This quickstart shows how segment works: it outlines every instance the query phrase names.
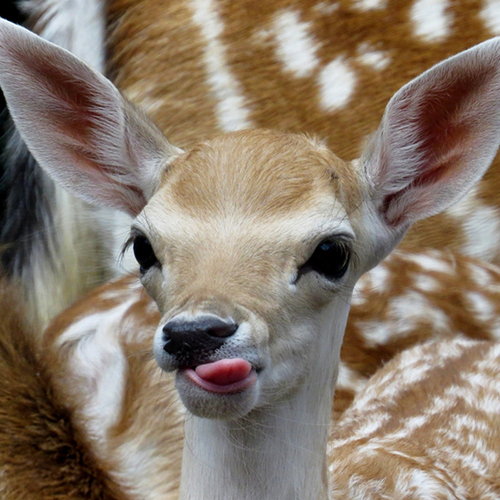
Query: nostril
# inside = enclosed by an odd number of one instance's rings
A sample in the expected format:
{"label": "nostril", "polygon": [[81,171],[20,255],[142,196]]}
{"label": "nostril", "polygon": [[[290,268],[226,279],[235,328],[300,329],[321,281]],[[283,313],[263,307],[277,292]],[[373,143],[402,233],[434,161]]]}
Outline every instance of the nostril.
{"label": "nostril", "polygon": [[225,338],[231,336],[235,333],[238,328],[238,325],[234,323],[229,323],[222,321],[217,323],[207,324],[206,329],[206,333],[212,337]]}

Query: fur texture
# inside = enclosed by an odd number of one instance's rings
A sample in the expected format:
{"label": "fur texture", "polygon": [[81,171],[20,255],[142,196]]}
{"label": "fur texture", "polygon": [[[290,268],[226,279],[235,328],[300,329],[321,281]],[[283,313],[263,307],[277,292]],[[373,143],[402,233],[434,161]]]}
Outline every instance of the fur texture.
{"label": "fur texture", "polygon": [[[499,111],[499,39],[489,41],[441,64],[404,87],[390,102],[378,131],[359,160],[344,163],[323,146],[300,135],[256,130],[229,133],[202,143],[186,153],[172,147],[143,115],[119,95],[111,84],[68,53],[2,21],[0,32],[1,83],[18,127],[39,163],[64,185],[87,200],[117,207],[136,217],[132,235],[136,242],[148,240],[153,260],[142,264],[142,282],[159,307],[161,318],[154,337],[154,354],[163,371],[176,371],[176,386],[191,416],[186,420],[181,495],[183,499],[327,498],[327,430],[351,293],[358,277],[381,261],[399,242],[411,223],[441,210],[462,196],[484,172],[498,149]],[[89,423],[96,407],[111,425],[118,420],[124,392],[123,375],[126,364],[115,335],[121,328],[120,318],[131,304],[124,303],[108,315],[82,315],[76,328],[64,333],[70,341],[83,332],[110,328],[111,335],[100,335],[102,356],[94,360],[115,383],[110,391],[90,386],[86,393],[94,405],[84,404],[80,419]],[[233,127],[227,105],[238,91],[223,46],[219,12],[214,2],[206,0],[189,4],[206,45],[202,63],[232,87],[229,94],[221,92],[220,79],[210,79],[220,127]],[[238,326],[220,349],[196,352],[188,363],[166,348],[170,340],[164,327],[172,321],[199,324],[204,313],[231,319]],[[228,399],[216,391],[205,391],[188,374],[200,365],[240,356],[254,371],[254,382]],[[315,257],[335,245],[349,253],[342,274],[328,273]],[[101,454],[107,432],[94,425],[87,437]],[[297,16],[281,14],[276,26],[299,25]],[[81,356],[95,336],[86,336],[76,355]],[[329,111],[340,104],[329,96]],[[84,373],[95,374],[95,366],[85,366]],[[70,394],[81,380],[69,382]],[[291,463],[295,473],[282,474]],[[343,67],[340,59],[328,71]],[[288,63],[287,70],[297,73],[296,67]],[[236,98],[239,110],[246,101]],[[242,114],[238,124],[249,123]]]}
{"label": "fur texture", "polygon": [[[144,108],[173,143],[184,148],[224,131],[228,120],[235,127],[263,127],[311,134],[321,138],[340,158],[355,159],[375,131],[387,102],[399,87],[443,59],[500,33],[496,1],[439,0],[435,3],[413,0],[348,0],[337,2],[310,0],[277,0],[263,4],[260,0],[247,0],[243,4],[229,0],[140,0],[108,0],[109,67],[112,80],[135,103]],[[500,204],[498,194],[500,183],[500,162],[496,159],[481,183],[455,206],[441,214],[412,227],[402,243],[402,248],[417,252],[424,248],[450,249],[493,262],[500,262]],[[231,114],[233,107],[239,110],[235,120]],[[436,9],[425,8],[428,3]]]}
{"label": "fur texture", "polygon": [[[117,261],[129,222],[129,218],[110,210],[98,210],[69,195],[57,185],[42,171],[14,126],[8,112],[4,109],[0,125],[2,137],[1,145],[0,198],[2,202],[0,217],[0,260],[4,274],[21,285],[30,319],[37,329],[45,327],[52,317],[82,295],[115,274],[124,271]],[[0,14],[10,20],[25,24],[43,37],[73,52],[100,71],[104,71],[104,26],[103,5],[100,0],[85,1],[51,0],[21,0],[17,2],[4,2]]]}
{"label": "fur texture", "polygon": [[498,469],[499,412],[500,344],[496,342],[474,342],[454,339],[446,342],[429,343],[405,351],[376,374],[331,432],[328,451],[331,491],[331,499],[421,499],[431,500],[474,499],[500,499],[500,475]]}
{"label": "fur texture", "polygon": [[[97,454],[110,465],[114,479],[127,491],[133,491],[133,498],[177,500],[183,442],[183,412],[171,377],[162,374],[151,355],[151,345],[160,317],[155,305],[139,286],[137,277],[131,276],[102,287],[59,316],[45,334],[45,342],[55,381],[73,415],[78,429],[88,438]],[[357,395],[362,393],[374,374],[400,353],[425,342],[461,338],[477,341],[499,341],[500,333],[497,317],[500,310],[500,270],[495,266],[448,252],[429,251],[416,254],[400,251],[392,254],[380,265],[361,279],[353,295],[353,303],[342,347],[340,368],[334,401],[333,416],[335,421],[344,422],[343,415]],[[125,366],[118,378],[111,369],[112,360],[122,360]],[[114,401],[113,418],[104,420],[102,415],[108,415],[110,401]],[[348,483],[348,476],[339,476],[341,484]],[[139,457],[146,468],[136,468]],[[330,453],[331,464],[335,461],[335,452]],[[371,413],[362,417],[370,421]],[[99,397],[104,390],[107,398]]]}
{"label": "fur texture", "polygon": [[[176,388],[190,416],[186,419],[180,491],[182,500],[327,499],[327,438],[342,343],[354,285],[363,274],[378,264],[400,242],[411,223],[441,211],[465,194],[488,168],[500,144],[500,39],[489,40],[441,63],[403,87],[389,102],[379,129],[359,160],[346,163],[321,144],[301,135],[264,130],[229,132],[184,152],[172,146],[153,123],[123,97],[111,83],[68,52],[4,20],[0,24],[0,83],[17,126],[40,165],[65,187],[88,201],[118,208],[135,217],[131,238],[141,271],[141,282],[160,310],[161,319],[154,335],[153,350],[158,365],[166,372],[175,372]],[[123,399],[123,375],[126,365],[116,339],[125,302],[112,314],[84,315],[75,331],[65,332],[68,339],[83,331],[110,327],[111,336],[99,336],[102,351],[93,362],[112,378],[111,390],[91,385],[86,392],[90,397],[78,418],[90,423],[93,406],[104,410],[100,417],[112,424],[117,420]],[[249,367],[242,384],[223,385],[203,380],[197,369],[217,369],[222,365]],[[207,326],[206,316],[236,327],[228,334]],[[94,425],[88,437],[99,449],[108,434]],[[78,357],[83,354],[96,334],[79,346]],[[94,381],[100,370],[85,365]],[[282,474],[292,464],[295,473]]]}
{"label": "fur texture", "polygon": [[96,500],[124,500],[124,496],[100,468],[95,456],[72,424],[72,418],[67,408],[55,393],[51,381],[51,371],[40,360],[32,341],[33,334],[27,326],[19,294],[2,279],[0,283],[0,305],[2,321],[0,327],[0,372],[2,376],[0,387],[0,496],[5,500],[17,500],[21,498],[28,500],[65,500],[86,498]]}

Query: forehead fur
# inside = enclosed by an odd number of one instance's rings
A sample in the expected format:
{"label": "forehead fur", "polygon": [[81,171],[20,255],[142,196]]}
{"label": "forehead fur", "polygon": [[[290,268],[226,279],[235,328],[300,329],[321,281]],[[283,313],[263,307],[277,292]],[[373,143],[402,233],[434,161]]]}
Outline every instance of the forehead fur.
{"label": "forehead fur", "polygon": [[182,209],[195,214],[230,211],[270,215],[274,216],[304,210],[318,201],[321,196],[337,196],[348,210],[358,196],[357,177],[351,165],[342,161],[320,143],[301,135],[261,130],[248,130],[223,135],[209,142],[202,143],[186,154],[178,158],[164,177],[163,187],[168,190],[169,199]]}

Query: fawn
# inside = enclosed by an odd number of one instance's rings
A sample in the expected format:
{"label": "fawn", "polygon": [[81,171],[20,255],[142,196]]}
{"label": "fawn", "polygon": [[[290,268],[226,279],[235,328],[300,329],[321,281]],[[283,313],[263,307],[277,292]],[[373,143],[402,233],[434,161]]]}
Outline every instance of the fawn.
{"label": "fawn", "polygon": [[[327,440],[341,347],[352,293],[357,280],[391,252],[413,222],[440,212],[465,194],[489,167],[500,143],[500,42],[495,38],[444,61],[400,89],[389,102],[379,128],[359,159],[348,162],[339,159],[323,143],[303,135],[265,130],[230,132],[199,144],[186,152],[168,142],[154,124],[119,93],[111,82],[66,51],[4,21],[0,25],[0,83],[16,125],[37,162],[62,185],[88,202],[117,208],[134,217],[129,242],[140,266],[141,282],[158,307],[161,318],[153,336],[153,353],[162,371],[175,372],[175,386],[187,411],[180,489],[182,499],[328,498]],[[65,332],[66,340],[92,328],[92,317],[84,312],[76,327]],[[117,407],[106,397],[107,418],[112,419]],[[115,315],[105,312],[98,318],[102,325],[115,320]],[[119,363],[108,367],[121,381]],[[85,353],[85,341],[78,350]]]}

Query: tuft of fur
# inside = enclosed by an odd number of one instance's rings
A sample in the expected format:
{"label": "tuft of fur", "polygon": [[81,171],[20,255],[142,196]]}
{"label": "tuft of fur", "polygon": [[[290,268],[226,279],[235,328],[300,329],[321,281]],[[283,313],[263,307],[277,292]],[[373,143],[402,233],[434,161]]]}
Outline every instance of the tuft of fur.
{"label": "tuft of fur", "polygon": [[0,497],[4,500],[70,500],[74,499],[111,500],[125,499],[118,489],[99,467],[97,461],[73,427],[69,413],[61,403],[53,390],[48,371],[39,360],[31,339],[33,334],[27,326],[18,293],[3,279],[0,283],[0,370],[1,376],[0,393]]}

